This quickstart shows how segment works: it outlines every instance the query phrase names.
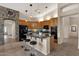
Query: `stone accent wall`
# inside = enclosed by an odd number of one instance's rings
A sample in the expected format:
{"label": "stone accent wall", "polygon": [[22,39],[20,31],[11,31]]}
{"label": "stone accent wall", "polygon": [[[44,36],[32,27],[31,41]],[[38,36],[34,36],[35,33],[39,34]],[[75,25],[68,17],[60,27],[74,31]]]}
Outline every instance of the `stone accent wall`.
{"label": "stone accent wall", "polygon": [[3,44],[4,42],[4,22],[3,18],[0,18],[0,44]]}
{"label": "stone accent wall", "polygon": [[19,12],[15,10],[10,9],[5,7],[0,6],[0,45],[3,44],[4,44],[4,20],[6,20],[6,19],[15,21],[16,31],[16,39],[18,42],[19,38],[19,20],[18,22],[19,18]]}

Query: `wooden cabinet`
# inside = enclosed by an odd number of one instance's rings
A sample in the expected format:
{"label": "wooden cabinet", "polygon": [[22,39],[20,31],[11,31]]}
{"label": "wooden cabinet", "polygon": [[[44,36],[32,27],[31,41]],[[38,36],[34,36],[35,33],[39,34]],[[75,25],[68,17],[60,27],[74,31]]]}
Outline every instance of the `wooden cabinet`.
{"label": "wooden cabinet", "polygon": [[56,38],[55,40],[53,35],[50,39],[50,51],[51,51],[56,49],[58,44],[54,41],[56,41]]}
{"label": "wooden cabinet", "polygon": [[56,26],[58,23],[58,19],[56,18],[52,18],[49,20],[41,22],[42,26],[41,26],[43,29],[44,25],[49,25],[49,27],[54,26]]}
{"label": "wooden cabinet", "polygon": [[31,22],[27,21],[27,22],[24,20],[20,20],[20,22],[19,23],[23,25],[27,25],[29,27],[27,28],[33,29],[37,29],[42,28],[46,25],[49,25],[49,27],[54,26],[56,26],[58,23],[58,19],[56,18],[50,18],[52,19],[40,22],[36,21],[37,22]]}
{"label": "wooden cabinet", "polygon": [[50,26],[56,26],[58,23],[58,19],[56,18],[52,18],[50,21]]}

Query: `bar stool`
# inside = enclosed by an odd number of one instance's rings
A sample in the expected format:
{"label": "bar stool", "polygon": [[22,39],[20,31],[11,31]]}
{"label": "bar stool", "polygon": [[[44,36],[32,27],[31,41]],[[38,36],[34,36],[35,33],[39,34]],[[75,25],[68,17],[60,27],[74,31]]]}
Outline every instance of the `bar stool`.
{"label": "bar stool", "polygon": [[20,47],[24,48],[25,47],[24,43],[25,45],[25,39],[22,38],[21,41],[22,39],[22,46]]}
{"label": "bar stool", "polygon": [[25,39],[25,49],[23,50],[27,51],[31,50],[30,49],[29,50],[28,45],[30,41],[30,39]]}
{"label": "bar stool", "polygon": [[[33,47],[34,49],[34,46],[38,43],[35,41],[31,41],[30,43]],[[32,48],[33,53],[32,51],[30,55],[32,56],[35,56],[35,54]]]}

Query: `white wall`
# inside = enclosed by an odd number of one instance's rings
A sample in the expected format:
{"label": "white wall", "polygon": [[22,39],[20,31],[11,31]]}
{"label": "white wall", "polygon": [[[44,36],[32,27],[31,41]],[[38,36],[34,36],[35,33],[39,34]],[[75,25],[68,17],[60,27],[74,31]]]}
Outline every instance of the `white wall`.
{"label": "white wall", "polygon": [[[73,17],[76,15],[72,16],[64,17],[63,20],[63,26],[64,34],[64,38],[74,37],[78,38],[78,27],[79,17],[75,16],[77,17]],[[71,29],[72,26],[75,26],[76,28],[76,32],[72,32]],[[66,42],[65,39],[64,42]]]}
{"label": "white wall", "polygon": [[[73,15],[71,19],[71,16],[67,17],[64,17],[63,20],[63,24],[64,34],[64,38],[68,38],[69,36],[73,36],[77,37],[77,31],[78,33],[77,28],[79,20],[79,18],[77,17],[73,17]],[[76,26],[76,32],[72,32],[71,29],[72,26]]]}
{"label": "white wall", "polygon": [[64,38],[68,38],[69,36],[69,25],[70,25],[69,21],[69,17],[65,17],[64,19],[63,17],[63,24],[64,34]]}
{"label": "white wall", "polygon": [[71,22],[70,28],[73,26],[77,27],[76,28],[76,32],[74,32],[70,31],[70,36],[77,37],[78,37],[78,27],[79,17],[74,17],[70,18],[70,24]]}
{"label": "white wall", "polygon": [[[68,34],[73,36],[77,36],[76,34],[77,34],[77,32],[76,33],[72,33],[70,29],[72,25],[79,26],[79,23],[78,22],[79,22],[78,18],[79,19],[79,4],[76,4],[78,6],[75,8],[75,4],[59,4],[59,7],[58,7],[58,16],[61,24],[62,23],[62,24],[60,25],[60,27],[59,27],[61,31],[59,31],[61,35],[60,35],[60,39],[58,39],[60,43],[60,41],[62,41],[61,45],[64,42],[64,38],[67,38],[68,37]],[[65,10],[66,12],[63,12],[63,7],[65,9],[65,7],[69,7],[70,5],[72,5],[73,8],[72,9],[70,8],[71,10],[69,10],[69,9]],[[71,15],[78,15],[78,16],[75,17]],[[63,24],[63,19],[62,18],[65,18],[65,20]],[[68,17],[68,18],[65,18],[65,17]],[[71,17],[72,19],[70,19]],[[68,22],[70,23],[68,24]],[[68,29],[68,27],[70,28]],[[70,20],[68,21],[68,20]],[[69,25],[69,24],[71,24]],[[68,10],[68,11],[67,11]],[[73,18],[72,18],[73,17]],[[69,19],[68,18],[69,18]],[[62,28],[63,27],[63,28]],[[63,35],[64,35],[64,36]],[[63,37],[62,37],[63,36]]]}

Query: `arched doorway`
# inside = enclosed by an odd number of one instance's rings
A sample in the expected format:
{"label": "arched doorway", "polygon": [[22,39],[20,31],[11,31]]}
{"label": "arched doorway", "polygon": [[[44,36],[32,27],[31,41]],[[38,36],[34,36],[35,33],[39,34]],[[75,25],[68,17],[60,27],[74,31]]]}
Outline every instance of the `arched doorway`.
{"label": "arched doorway", "polygon": [[11,43],[15,41],[15,33],[16,35],[15,30],[15,21],[9,20],[4,20],[4,43]]}

